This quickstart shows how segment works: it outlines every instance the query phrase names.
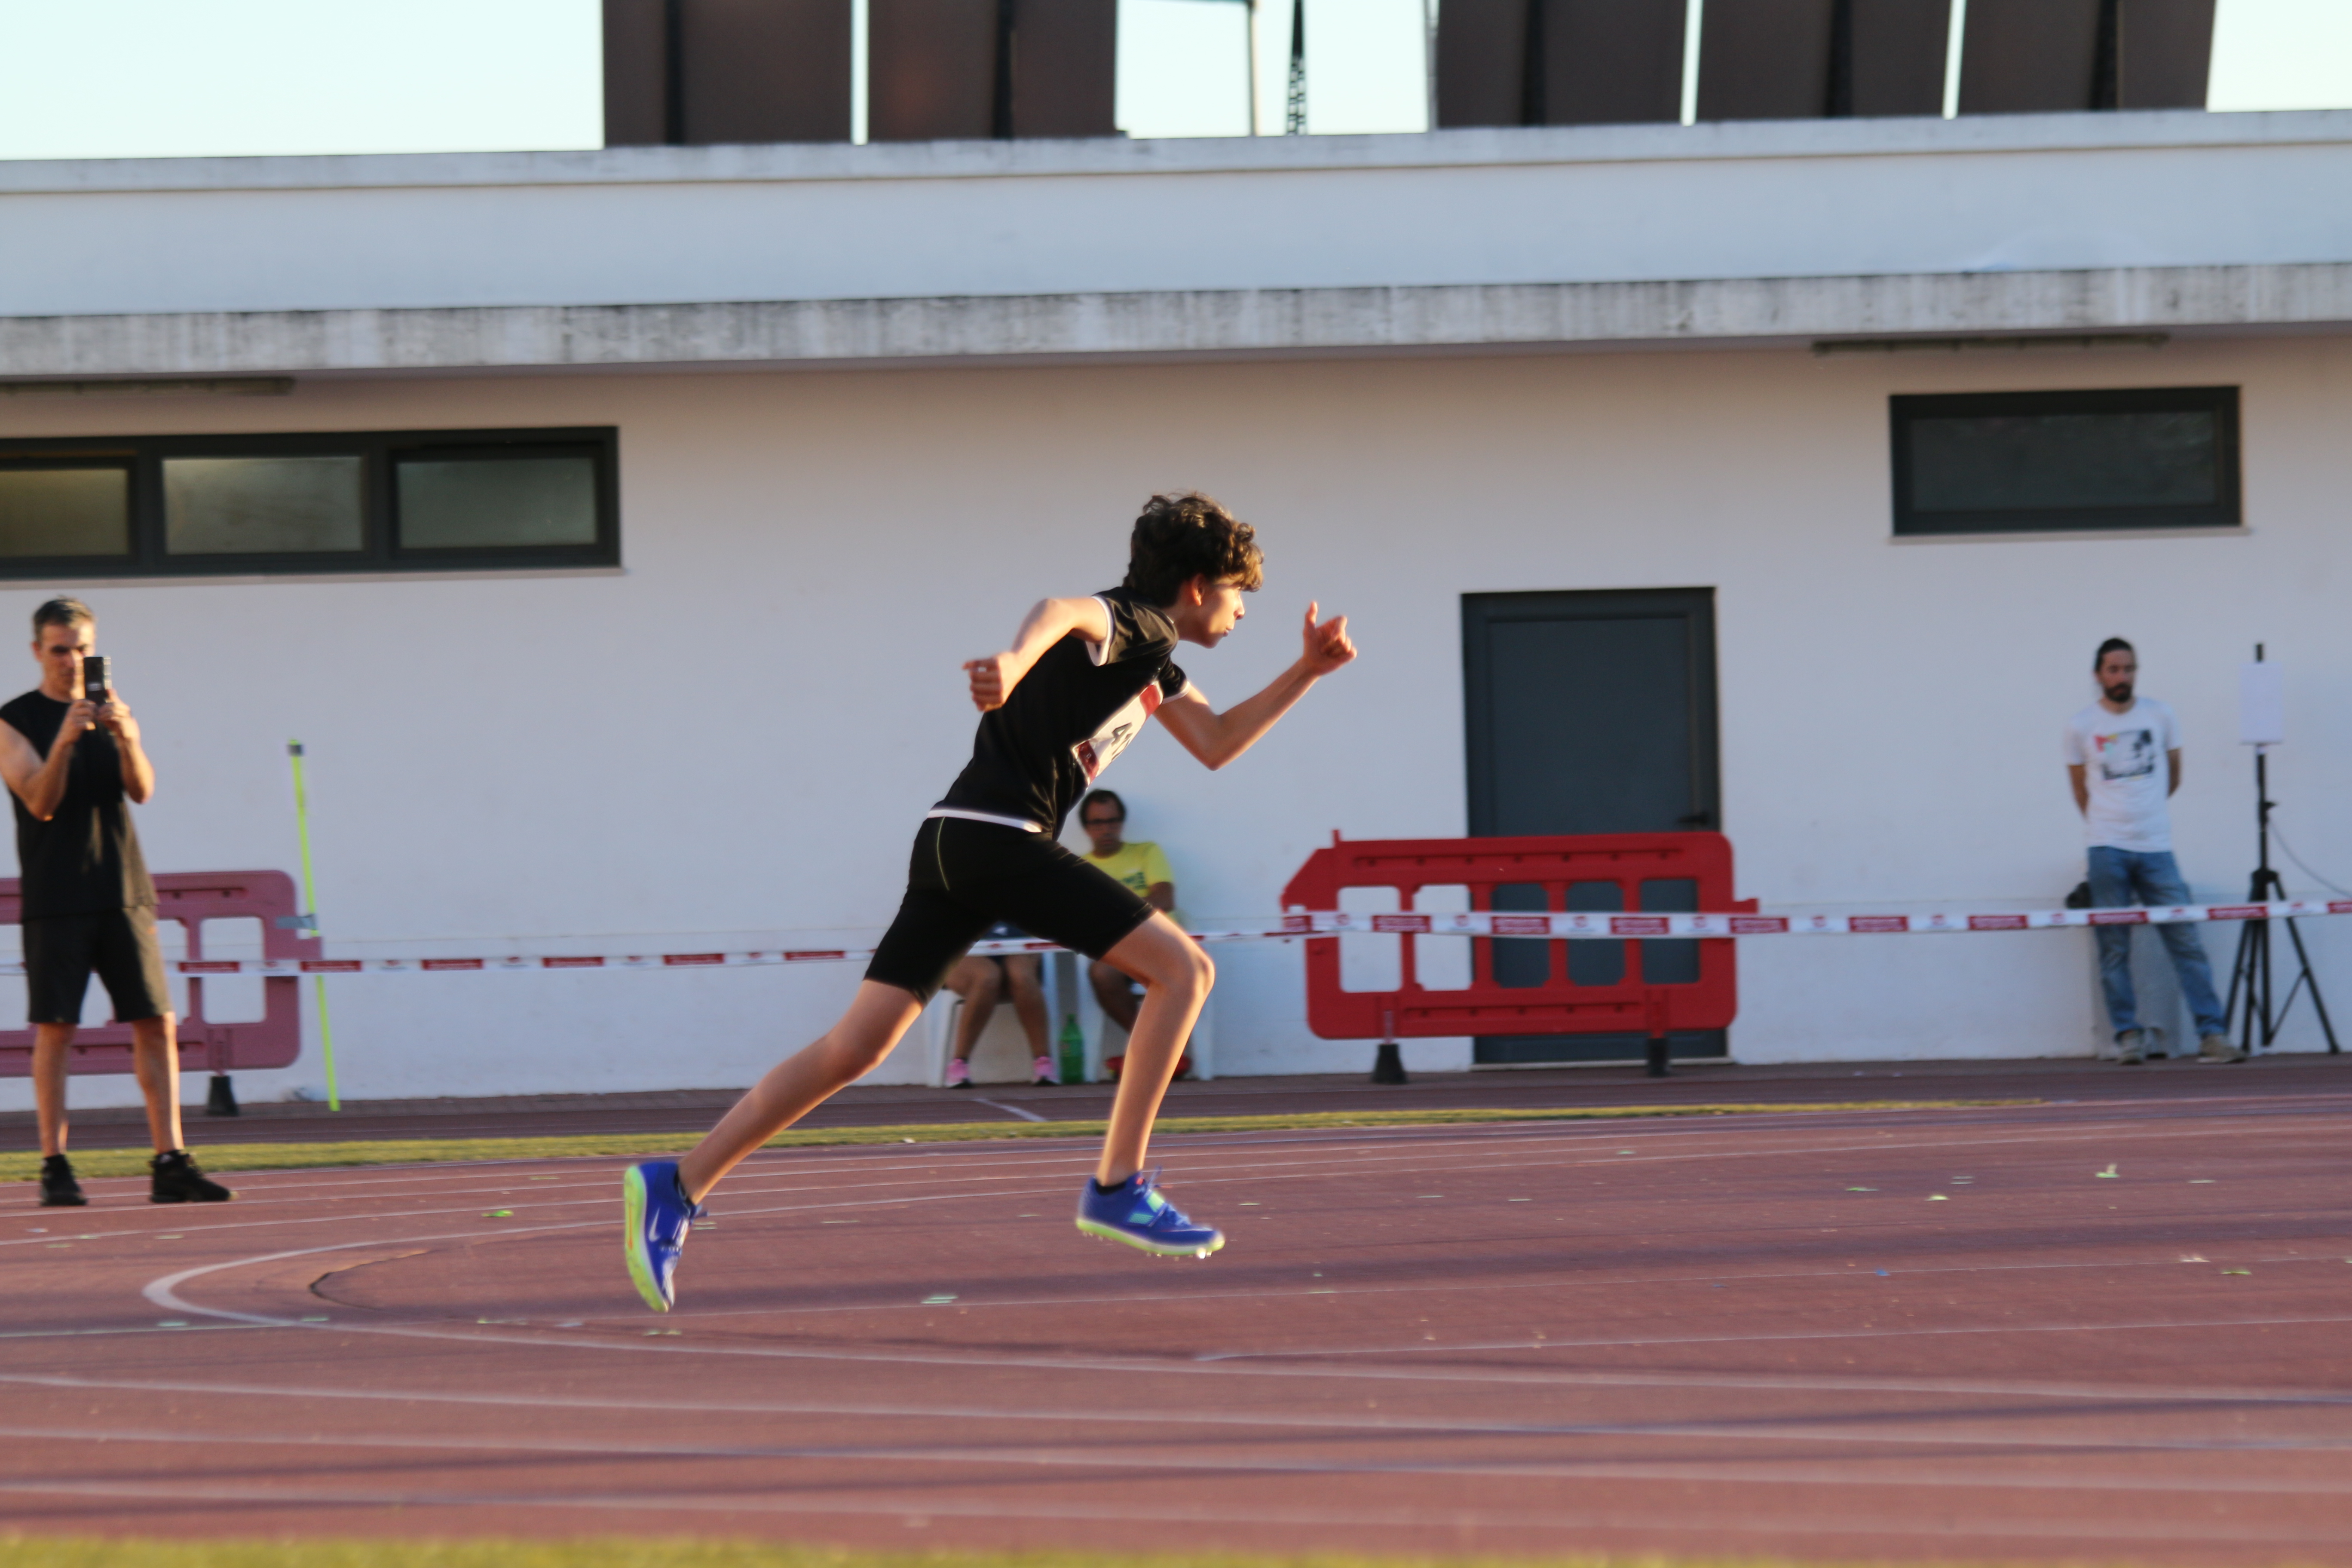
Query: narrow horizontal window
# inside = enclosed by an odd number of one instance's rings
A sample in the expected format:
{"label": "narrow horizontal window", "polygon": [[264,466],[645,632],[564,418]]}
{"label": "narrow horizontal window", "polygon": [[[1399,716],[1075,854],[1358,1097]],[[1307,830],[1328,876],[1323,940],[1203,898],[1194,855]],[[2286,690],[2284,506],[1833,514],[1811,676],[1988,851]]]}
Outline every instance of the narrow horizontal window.
{"label": "narrow horizontal window", "polygon": [[2240,524],[2237,389],[2233,388],[2161,388],[2086,392],[1902,396],[1891,400],[1896,535],[2229,527]]}
{"label": "narrow horizontal window", "polygon": [[617,434],[607,426],[591,428],[117,437],[0,441],[0,578],[192,576],[226,574],[529,570],[618,564]]}
{"label": "narrow horizontal window", "polygon": [[131,548],[131,471],[127,465],[78,466],[0,463],[0,558],[100,558],[127,556]]}
{"label": "narrow horizontal window", "polygon": [[362,459],[355,456],[168,458],[163,463],[166,550],[178,556],[223,553],[271,554],[357,552],[363,547]]}
{"label": "narrow horizontal window", "polygon": [[469,549],[594,544],[597,535],[596,468],[593,451],[575,454],[520,457],[478,456],[404,458],[395,465],[398,541],[403,549]]}

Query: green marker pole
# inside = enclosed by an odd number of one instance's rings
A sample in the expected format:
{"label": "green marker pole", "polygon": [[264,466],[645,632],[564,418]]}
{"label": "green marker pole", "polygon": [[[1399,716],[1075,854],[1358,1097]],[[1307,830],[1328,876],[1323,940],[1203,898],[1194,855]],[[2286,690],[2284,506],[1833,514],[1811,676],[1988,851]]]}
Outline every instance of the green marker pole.
{"label": "green marker pole", "polygon": [[[288,749],[292,773],[304,887],[304,900],[312,920],[316,920],[317,903],[307,825],[307,804],[303,774],[304,746],[298,741],[289,741]],[[339,1092],[324,974],[314,975],[328,1100],[331,1110],[340,1111]],[[320,936],[315,922],[310,931],[314,937]]]}

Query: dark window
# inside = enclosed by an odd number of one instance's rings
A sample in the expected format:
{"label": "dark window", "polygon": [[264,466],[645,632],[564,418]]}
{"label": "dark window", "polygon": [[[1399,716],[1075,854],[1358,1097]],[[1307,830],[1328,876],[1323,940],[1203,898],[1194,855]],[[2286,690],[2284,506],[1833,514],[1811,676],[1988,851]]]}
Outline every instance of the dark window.
{"label": "dark window", "polygon": [[80,459],[42,454],[0,464],[0,563],[26,558],[74,561],[126,557],[130,549],[131,468],[122,458],[94,454]]}
{"label": "dark window", "polygon": [[1894,397],[1891,405],[1896,535],[2229,527],[2240,525],[2237,388],[2209,387]]}
{"label": "dark window", "polygon": [[0,442],[0,578],[511,569],[618,563],[615,432],[593,429],[117,438]]}

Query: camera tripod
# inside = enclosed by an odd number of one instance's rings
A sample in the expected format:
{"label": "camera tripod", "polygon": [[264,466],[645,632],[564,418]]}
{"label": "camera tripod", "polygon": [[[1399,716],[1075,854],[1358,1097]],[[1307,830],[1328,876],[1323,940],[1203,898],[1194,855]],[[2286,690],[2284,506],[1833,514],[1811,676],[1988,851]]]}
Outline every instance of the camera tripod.
{"label": "camera tripod", "polygon": [[[2247,921],[2241,931],[2224,1010],[2225,1020],[2236,1015],[2242,985],[2245,1005],[2239,1026],[2241,1049],[2248,1055],[2273,1043],[2296,995],[2307,986],[2330,1054],[2341,1054],[2320,988],[2294,918],[2283,918],[2294,954],[2297,973],[2284,1001],[2274,1004],[2270,919],[2261,918]],[[2255,747],[2258,830],[2258,866],[2252,877],[2249,902],[2266,903],[2286,898],[2279,876],[2269,861],[2270,815],[2274,804],[2267,795],[2266,746]]]}

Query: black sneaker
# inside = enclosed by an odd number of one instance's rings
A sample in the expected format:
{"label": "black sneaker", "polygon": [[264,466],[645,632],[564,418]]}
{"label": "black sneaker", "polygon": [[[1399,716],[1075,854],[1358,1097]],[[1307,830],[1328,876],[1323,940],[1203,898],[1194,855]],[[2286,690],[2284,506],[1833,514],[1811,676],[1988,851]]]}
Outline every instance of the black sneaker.
{"label": "black sneaker", "polygon": [[178,1150],[155,1156],[152,1161],[151,1203],[160,1204],[226,1202],[234,1198],[234,1192],[205,1177],[186,1150]]}
{"label": "black sneaker", "polygon": [[80,1188],[68,1161],[64,1154],[44,1157],[40,1173],[40,1206],[50,1207],[86,1206],[88,1200]]}

